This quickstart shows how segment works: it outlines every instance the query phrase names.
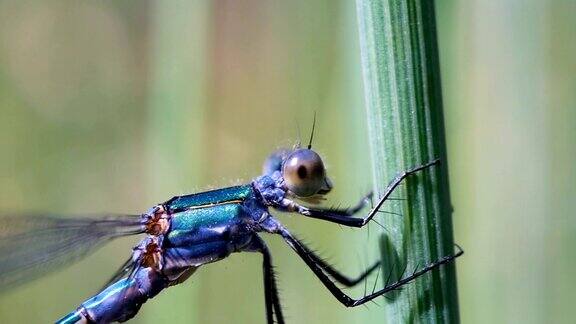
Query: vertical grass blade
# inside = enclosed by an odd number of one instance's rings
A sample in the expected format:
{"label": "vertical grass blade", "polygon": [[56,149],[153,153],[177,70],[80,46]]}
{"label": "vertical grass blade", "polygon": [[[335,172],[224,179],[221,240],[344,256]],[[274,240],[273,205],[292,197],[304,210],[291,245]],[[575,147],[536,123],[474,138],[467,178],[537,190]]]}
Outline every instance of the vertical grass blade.
{"label": "vertical grass blade", "polygon": [[[406,199],[396,201],[383,208],[402,215],[383,214],[382,219],[387,230],[381,234],[381,249],[385,275],[393,269],[392,278],[398,277],[405,266],[408,272],[454,252],[450,203],[448,185],[446,146],[445,142],[434,7],[433,0],[357,0],[357,6],[362,64],[368,120],[369,139],[372,153],[374,188],[376,195],[381,194],[389,181],[399,172],[438,158],[442,159],[442,164],[407,180],[394,196]],[[409,322],[442,323],[459,322],[455,269],[453,263],[421,278],[387,301],[385,307],[387,320],[391,323]]]}
{"label": "vertical grass blade", "polygon": [[[150,175],[148,190],[151,201],[159,202],[172,195],[190,192],[201,185],[205,165],[206,148],[203,134],[206,114],[206,66],[208,46],[208,30],[210,15],[210,3],[206,1],[179,1],[153,2],[151,6],[151,30],[149,96],[148,138]],[[171,288],[169,294],[164,294],[142,308],[140,320],[146,322],[194,323],[198,321],[197,298],[199,286],[191,284],[189,279],[186,284]]]}

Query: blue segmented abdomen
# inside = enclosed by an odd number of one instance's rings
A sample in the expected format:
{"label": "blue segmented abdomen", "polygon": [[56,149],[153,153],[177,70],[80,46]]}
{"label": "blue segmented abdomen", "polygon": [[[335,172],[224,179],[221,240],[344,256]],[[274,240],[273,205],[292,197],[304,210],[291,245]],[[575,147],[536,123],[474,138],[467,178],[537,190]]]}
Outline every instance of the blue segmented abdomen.
{"label": "blue segmented abdomen", "polygon": [[58,324],[65,324],[81,322],[83,321],[99,323],[122,322],[126,321],[133,317],[138,311],[141,305],[151,298],[155,296],[163,289],[169,285],[169,281],[163,276],[151,268],[139,268],[132,277],[119,280],[106,288],[98,294],[84,302],[80,306],[76,311],[72,312],[56,322]]}

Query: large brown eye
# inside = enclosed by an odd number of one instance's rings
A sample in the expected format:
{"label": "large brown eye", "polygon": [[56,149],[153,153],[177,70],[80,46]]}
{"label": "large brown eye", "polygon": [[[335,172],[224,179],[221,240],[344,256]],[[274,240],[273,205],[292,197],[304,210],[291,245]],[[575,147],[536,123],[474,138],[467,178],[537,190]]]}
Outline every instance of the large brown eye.
{"label": "large brown eye", "polygon": [[309,197],[319,192],[326,181],[325,178],[325,169],[322,161],[319,155],[313,151],[308,149],[300,149],[291,153],[284,162],[282,169],[282,174],[287,188],[298,197]]}

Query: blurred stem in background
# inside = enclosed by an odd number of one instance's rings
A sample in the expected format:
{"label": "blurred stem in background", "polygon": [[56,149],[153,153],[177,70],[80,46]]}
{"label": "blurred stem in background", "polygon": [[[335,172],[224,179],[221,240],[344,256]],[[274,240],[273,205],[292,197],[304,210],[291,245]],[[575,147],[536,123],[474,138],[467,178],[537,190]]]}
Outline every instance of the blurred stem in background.
{"label": "blurred stem in background", "polygon": [[[206,103],[206,61],[209,1],[171,1],[169,2],[152,2],[152,21],[151,36],[152,42],[150,62],[150,101],[147,129],[149,149],[149,173],[151,177],[148,189],[152,197],[151,201],[162,201],[168,198],[167,193],[179,194],[202,182],[201,174],[207,152],[204,146],[203,134]],[[153,322],[161,320],[174,321],[176,313],[179,322],[195,322],[197,314],[195,297],[198,287],[189,283],[171,289],[170,294],[163,294],[157,298],[160,302],[150,302],[143,309],[145,321]]]}
{"label": "blurred stem in background", "polygon": [[[406,185],[397,189],[397,197],[407,198],[390,205],[401,217],[394,215],[384,215],[386,231],[382,233],[381,246],[384,281],[392,270],[392,278],[398,278],[405,267],[408,273],[443,256],[453,254],[453,237],[447,173],[447,160],[441,94],[434,3],[427,0],[357,0],[360,41],[370,141],[374,172],[374,190],[377,197],[381,194],[389,181],[399,172],[438,158],[442,159],[442,165],[422,172],[406,181]],[[402,292],[391,297],[386,306],[387,317],[390,323],[411,322],[439,323],[458,322],[459,318],[456,283],[455,266],[451,264],[411,284]]]}
{"label": "blurred stem in background", "polygon": [[463,2],[457,13],[453,33],[451,49],[447,49],[446,71],[451,77],[446,86],[451,88],[447,111],[450,139],[451,171],[458,232],[469,256],[458,267],[461,292],[462,322],[539,323],[565,323],[571,321],[576,282],[571,271],[576,265],[575,228],[573,224],[576,175],[573,162],[576,157],[574,142],[575,130],[576,48],[574,40],[576,1],[488,1],[476,0]]}
{"label": "blurred stem in background", "polygon": [[[336,186],[327,203],[351,204],[369,189],[365,118],[362,103],[355,3],[350,1],[265,1],[169,2],[145,1],[0,1],[0,212],[29,211],[64,213],[138,212],[175,194],[189,193],[248,180],[258,174],[263,158],[278,146],[290,146],[296,138],[295,118],[299,121],[305,139],[315,109],[319,113],[314,145],[322,154]],[[570,321],[576,290],[572,269],[576,267],[576,167],[576,108],[576,44],[574,40],[576,1],[530,0],[486,1],[436,0],[441,53],[445,116],[456,241],[466,248],[466,256],[458,261],[459,311],[463,323],[563,323]],[[146,304],[131,324],[163,320],[172,323],[265,323],[260,255],[240,254],[202,269],[187,282],[167,290]],[[85,260],[18,289],[0,294],[0,323],[43,323],[62,316],[95,292],[137,243],[135,237],[109,244]],[[281,240],[267,236],[277,269],[283,304],[289,323],[383,323],[382,307],[346,309],[340,305]],[[355,275],[379,256],[375,222],[367,229],[353,230],[288,215],[279,215],[289,228],[307,240],[347,274]],[[377,185],[384,186],[402,167],[387,161]],[[383,214],[386,230],[402,232],[403,218]],[[383,209],[406,213],[395,201]],[[349,294],[360,297],[364,287],[358,287]],[[414,284],[429,287],[429,282],[419,280]]]}

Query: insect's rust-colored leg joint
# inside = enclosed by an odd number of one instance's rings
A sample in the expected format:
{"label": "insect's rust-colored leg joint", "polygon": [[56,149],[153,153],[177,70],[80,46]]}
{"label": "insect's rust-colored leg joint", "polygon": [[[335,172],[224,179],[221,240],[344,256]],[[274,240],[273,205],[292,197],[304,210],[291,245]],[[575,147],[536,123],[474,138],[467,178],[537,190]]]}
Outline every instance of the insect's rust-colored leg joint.
{"label": "insect's rust-colored leg joint", "polygon": [[161,204],[159,204],[146,213],[142,215],[144,225],[146,233],[151,235],[158,236],[166,234],[168,232],[170,224],[170,216],[165,207]]}
{"label": "insect's rust-colored leg joint", "polygon": [[143,241],[137,246],[133,249],[134,251],[134,257],[140,265],[146,268],[151,268],[157,271],[161,271],[163,267],[163,260],[162,255],[163,251],[161,247],[162,243],[161,237],[151,236]]}

